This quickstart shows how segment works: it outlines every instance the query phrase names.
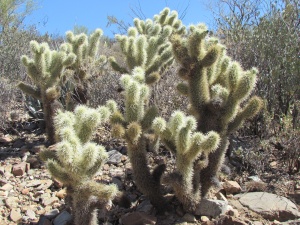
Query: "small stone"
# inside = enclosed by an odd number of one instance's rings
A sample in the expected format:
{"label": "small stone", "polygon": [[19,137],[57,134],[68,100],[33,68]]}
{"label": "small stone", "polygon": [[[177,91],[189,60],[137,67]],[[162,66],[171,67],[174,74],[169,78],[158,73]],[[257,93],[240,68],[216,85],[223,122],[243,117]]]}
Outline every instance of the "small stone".
{"label": "small stone", "polygon": [[274,161],[270,163],[270,167],[274,169],[278,168],[277,167],[277,163],[278,162]]}
{"label": "small stone", "polygon": [[206,216],[201,216],[200,220],[203,222],[210,221],[210,219]]}
{"label": "small stone", "polygon": [[12,142],[12,138],[11,138],[8,136],[1,136],[0,139],[0,143],[2,143],[6,144]]}
{"label": "small stone", "polygon": [[0,191],[0,197],[7,197],[9,192],[7,191]]}
{"label": "small stone", "polygon": [[21,162],[21,163],[14,165],[13,166],[12,171],[13,175],[17,176],[21,176],[25,174],[29,169],[30,168],[30,164],[29,164],[25,162]]}
{"label": "small stone", "polygon": [[13,189],[13,186],[10,184],[8,183],[4,185],[0,188],[1,191],[9,191]]}
{"label": "small stone", "polygon": [[150,202],[149,200],[145,200],[141,202],[137,207],[137,211],[141,212],[145,212],[146,213],[151,214],[153,210],[153,206]]}
{"label": "small stone", "polygon": [[13,166],[10,164],[9,164],[5,166],[4,169],[5,172],[11,173],[12,169]]}
{"label": "small stone", "polygon": [[108,159],[107,163],[110,164],[114,164],[116,165],[121,162],[122,158],[122,154],[116,150],[112,150],[108,152]]}
{"label": "small stone", "polygon": [[52,225],[52,223],[49,219],[44,216],[41,216],[37,225]]}
{"label": "small stone", "polygon": [[149,215],[143,212],[132,212],[134,213],[129,213],[122,216],[121,219],[123,225],[142,225],[140,224],[154,225],[156,224],[157,218],[151,215]]}
{"label": "small stone", "polygon": [[216,195],[217,199],[220,200],[224,201],[228,201],[224,195],[220,192],[217,192]]}
{"label": "small stone", "polygon": [[117,185],[119,190],[122,190],[123,188],[123,184],[121,180],[115,177],[112,178],[112,183],[113,183]]}
{"label": "small stone", "polygon": [[220,200],[202,199],[197,208],[195,212],[195,215],[209,216],[214,218],[220,215],[225,213],[227,209],[228,203],[228,202]]}
{"label": "small stone", "polygon": [[249,176],[248,178],[250,181],[261,182],[263,181],[256,175],[254,176]]}
{"label": "small stone", "polygon": [[17,197],[7,197],[9,198],[5,199],[5,205],[10,209],[15,208],[17,207],[19,202],[19,198]]}
{"label": "small stone", "polygon": [[102,168],[104,170],[108,171],[110,167],[108,164],[104,164]]}
{"label": "small stone", "polygon": [[22,148],[20,147],[24,146],[25,142],[24,144],[24,140],[18,139],[13,143],[13,146],[11,147],[16,148]]}
{"label": "small stone", "polygon": [[55,196],[61,199],[63,199],[67,196],[67,192],[66,189],[61,189],[61,190],[57,192]]}
{"label": "small stone", "polygon": [[51,205],[59,201],[60,200],[56,197],[52,197],[50,198],[46,198],[43,202],[43,206],[46,206]]}
{"label": "small stone", "polygon": [[34,211],[30,209],[27,209],[26,214],[29,218],[29,219],[34,220],[36,219],[36,216]]}
{"label": "small stone", "polygon": [[231,209],[227,211],[227,213],[229,216],[238,217],[239,215],[239,214],[238,210],[234,209]]}
{"label": "small stone", "polygon": [[45,146],[43,145],[37,145],[39,146],[35,146],[31,149],[31,153],[32,152],[36,154],[40,153],[44,148],[45,150]]}
{"label": "small stone", "polygon": [[181,218],[184,220],[184,221],[192,223],[192,222],[196,222],[197,221],[194,215],[187,213]]}
{"label": "small stone", "polygon": [[59,189],[63,187],[63,183],[55,179],[53,180],[53,184],[56,188],[60,188]]}
{"label": "small stone", "polygon": [[12,209],[10,213],[10,218],[12,221],[17,222],[21,220],[22,218],[22,214],[21,216],[20,210],[16,209]]}
{"label": "small stone", "polygon": [[24,195],[27,195],[30,191],[30,189],[29,188],[26,188],[22,189],[21,193]]}
{"label": "small stone", "polygon": [[227,195],[228,194],[236,194],[241,192],[241,188],[239,184],[235,181],[226,181],[225,183],[224,181],[223,187]]}
{"label": "small stone", "polygon": [[54,209],[50,211],[45,214],[44,216],[51,220],[52,219],[56,217],[59,213],[59,210],[58,209]]}
{"label": "small stone", "polygon": [[58,213],[58,216],[56,216],[53,222],[53,225],[64,225],[68,223],[68,222],[72,220],[72,218],[71,214],[66,211],[62,211],[59,215]]}

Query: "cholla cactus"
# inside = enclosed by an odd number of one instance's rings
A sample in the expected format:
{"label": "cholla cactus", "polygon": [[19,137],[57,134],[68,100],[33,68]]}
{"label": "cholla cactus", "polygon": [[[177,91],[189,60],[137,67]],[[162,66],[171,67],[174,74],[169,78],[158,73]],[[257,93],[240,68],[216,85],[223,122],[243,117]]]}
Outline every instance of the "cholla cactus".
{"label": "cholla cactus", "polygon": [[[76,62],[68,68],[74,73],[74,77],[76,82],[68,82],[67,86],[68,90],[67,93],[68,95],[72,94],[73,100],[81,104],[87,104],[89,99],[88,92],[89,82],[92,76],[92,73],[101,73],[101,66],[107,63],[107,59],[104,55],[99,56],[97,55],[99,48],[100,43],[100,39],[103,33],[101,29],[97,29],[89,36],[83,33],[75,35],[70,31],[66,32],[66,42],[63,46],[64,50],[74,53],[76,56]],[[65,103],[71,105],[71,102]],[[73,108],[71,106],[67,108]],[[70,99],[70,96],[67,97]]]}
{"label": "cholla cactus", "polygon": [[31,51],[33,55],[33,60],[26,56],[22,56],[22,62],[27,69],[27,73],[36,86],[32,86],[28,84],[21,82],[17,86],[24,92],[42,101],[43,107],[44,117],[46,124],[46,129],[49,141],[52,145],[55,141],[55,135],[53,121],[54,115],[57,109],[60,105],[57,99],[61,96],[60,88],[62,80],[66,78],[64,73],[66,68],[70,66],[74,63],[76,59],[76,55],[72,53],[67,52],[64,48],[59,51],[51,51],[47,43],[39,43],[35,41],[30,42]]}
{"label": "cholla cactus", "polygon": [[[127,141],[128,153],[133,171],[135,183],[140,191],[147,196],[154,206],[161,212],[166,210],[166,203],[161,192],[160,177],[164,171],[165,165],[161,165],[155,168],[152,174],[148,165],[146,147],[146,139],[145,134],[150,127],[153,120],[157,114],[156,108],[147,107],[147,102],[150,92],[149,88],[145,83],[145,71],[141,68],[135,68],[131,75],[123,75],[121,78],[121,84],[125,91],[125,113],[123,116],[121,112],[116,110],[111,117],[112,131],[113,135],[119,138],[123,138]],[[116,103],[111,102],[111,108],[116,108]]]}
{"label": "cholla cactus", "polygon": [[99,183],[93,180],[93,177],[106,160],[108,156],[104,147],[90,141],[99,123],[107,120],[110,114],[110,110],[106,107],[100,107],[97,109],[92,109],[85,106],[77,106],[74,113],[68,112],[61,112],[60,110],[55,118],[55,125],[60,141],[56,146],[56,155],[50,150],[43,151],[40,155],[42,159],[46,161],[48,169],[53,177],[60,181],[66,186],[72,200],[72,207],[75,225],[97,225],[97,209],[102,207],[119,193],[116,185],[107,185]]}
{"label": "cholla cactus", "polygon": [[253,69],[244,72],[241,67],[237,62],[233,62],[226,54],[225,47],[218,43],[218,39],[206,37],[208,32],[205,25],[202,24],[190,27],[189,34],[187,38],[176,35],[172,36],[173,51],[177,61],[180,63],[181,67],[179,71],[179,76],[186,81],[179,84],[178,87],[179,92],[189,97],[190,103],[190,110],[197,120],[197,130],[206,133],[210,131],[216,131],[221,137],[220,145],[217,150],[209,154],[207,167],[201,171],[202,196],[207,193],[223,161],[225,151],[228,145],[228,135],[237,129],[242,124],[245,119],[250,118],[257,114],[262,106],[262,100],[256,96],[252,97],[248,100],[249,96],[255,85],[257,70]]}
{"label": "cholla cactus", "polygon": [[219,136],[216,132],[212,131],[205,135],[200,132],[195,132],[196,126],[196,121],[194,117],[190,116],[185,116],[181,111],[175,111],[172,115],[168,123],[163,118],[159,117],[154,119],[152,126],[155,131],[161,138],[167,148],[175,154],[176,160],[176,170],[163,177],[163,182],[171,186],[174,190],[175,194],[181,203],[182,203],[185,210],[190,212],[194,212],[201,199],[200,190],[200,167],[194,165],[202,163],[200,159],[202,154],[207,155],[215,150],[218,146],[219,140]]}
{"label": "cholla cactus", "polygon": [[145,21],[139,19],[135,19],[134,22],[135,27],[128,28],[128,35],[116,35],[116,38],[120,44],[121,50],[126,58],[127,68],[121,66],[116,62],[114,58],[110,59],[113,69],[121,73],[128,73],[136,67],[140,67],[145,70],[146,80],[146,84],[152,84],[158,81],[166,69],[172,64],[173,60],[171,44],[168,40],[171,34],[176,33],[181,34],[185,31],[185,27],[183,27],[176,11],[169,12],[171,11],[167,7],[158,15],[154,16],[154,20],[148,19]]}

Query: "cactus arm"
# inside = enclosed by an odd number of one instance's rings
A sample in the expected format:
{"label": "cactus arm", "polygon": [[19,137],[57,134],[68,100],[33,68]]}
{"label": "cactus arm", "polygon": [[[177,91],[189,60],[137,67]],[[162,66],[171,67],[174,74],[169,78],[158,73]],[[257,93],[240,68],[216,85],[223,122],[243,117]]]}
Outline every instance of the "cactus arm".
{"label": "cactus arm", "polygon": [[27,84],[23,82],[19,82],[17,86],[25,93],[39,100],[41,100],[41,93],[39,89],[40,88],[34,87],[31,85]]}

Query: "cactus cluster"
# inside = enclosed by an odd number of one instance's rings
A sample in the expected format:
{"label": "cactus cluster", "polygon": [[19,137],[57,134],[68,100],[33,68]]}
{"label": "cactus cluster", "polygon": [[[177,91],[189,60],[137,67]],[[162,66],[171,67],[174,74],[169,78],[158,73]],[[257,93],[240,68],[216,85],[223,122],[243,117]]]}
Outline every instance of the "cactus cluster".
{"label": "cactus cluster", "polygon": [[109,201],[118,195],[118,190],[117,186],[113,184],[109,185],[98,183],[92,179],[96,174],[108,157],[108,155],[104,147],[92,142],[91,139],[98,125],[107,120],[111,112],[108,108],[103,106],[96,109],[89,108],[85,106],[77,106],[73,112],[65,112],[59,111],[55,119],[55,126],[59,141],[56,145],[56,151],[45,150],[40,153],[40,157],[45,161],[52,176],[64,184],[72,200],[72,210],[74,213],[74,225],[80,225],[84,224],[97,225],[97,208],[101,208]]}
{"label": "cactus cluster", "polygon": [[181,111],[175,111],[170,118],[168,124],[162,117],[156,117],[153,122],[152,127],[161,138],[167,148],[174,153],[176,162],[176,169],[163,177],[163,182],[172,187],[179,201],[183,204],[183,208],[187,211],[194,212],[201,199],[200,188],[200,171],[203,163],[200,157],[203,154],[207,155],[214,151],[218,147],[219,141],[219,136],[216,132],[211,131],[205,135],[203,133],[195,131],[197,125],[194,116],[185,116]]}
{"label": "cactus cluster", "polygon": [[[257,69],[244,71],[239,64],[226,55],[226,48],[215,38],[209,37],[207,28],[204,24],[192,25],[187,29],[178,18],[178,14],[166,8],[153,18],[145,21],[134,19],[134,27],[129,28],[127,35],[116,35],[127,66],[120,66],[113,57],[109,60],[113,69],[121,73],[120,83],[123,89],[125,109],[121,112],[113,100],[108,101],[106,105],[93,109],[82,106],[75,107],[74,113],[59,111],[54,121],[55,106],[61,94],[62,84],[66,88],[67,96],[80,103],[87,103],[88,82],[92,79],[89,69],[90,63],[97,64],[107,61],[105,57],[97,57],[99,42],[102,31],[98,29],[89,37],[84,34],[75,35],[68,31],[66,37],[67,42],[61,45],[59,51],[51,51],[48,45],[31,42],[33,60],[24,55],[22,60],[31,79],[36,83],[36,87],[20,82],[19,87],[25,92],[42,101],[47,125],[48,137],[52,144],[57,140],[56,151],[44,150],[40,156],[46,161],[50,173],[57,179],[64,183],[72,197],[72,202],[76,224],[96,224],[96,209],[118,195],[117,186],[101,184],[93,181],[93,177],[107,158],[107,154],[104,148],[91,141],[93,134],[100,123],[109,119],[112,133],[116,137],[125,139],[129,158],[132,166],[135,184],[142,193],[146,195],[160,213],[169,208],[167,202],[163,195],[163,184],[170,186],[186,211],[194,212],[202,197],[207,194],[223,162],[225,152],[228,145],[228,136],[240,127],[245,120],[257,114],[262,106],[262,100],[256,96],[250,96],[256,82]],[[177,85],[178,92],[188,97],[190,104],[189,111],[191,115],[187,116],[179,111],[175,111],[168,121],[159,116],[158,107],[151,104],[151,88],[175,60],[180,64],[179,75],[184,81]],[[147,158],[148,145],[159,146],[160,140],[175,157],[175,166],[165,173],[166,164],[157,165],[152,171]],[[77,99],[72,95],[77,92]]]}
{"label": "cactus cluster", "polygon": [[190,112],[197,118],[197,131],[203,132],[216,131],[220,136],[221,139],[219,148],[208,156],[208,166],[201,171],[201,177],[202,195],[205,196],[211,186],[220,167],[223,162],[224,155],[228,145],[228,138],[229,134],[238,129],[245,119],[250,118],[257,114],[262,106],[262,101],[258,96],[249,97],[255,85],[257,70],[254,68],[245,72],[239,64],[230,59],[226,54],[226,48],[219,43],[218,39],[212,37],[208,37],[208,31],[206,25],[201,24],[190,26],[188,36],[184,37],[175,34],[172,38],[173,54],[180,65],[179,76],[185,81],[177,85],[178,91],[182,94],[188,96],[190,103]]}
{"label": "cactus cluster", "polygon": [[55,133],[53,119],[55,113],[61,106],[58,100],[61,95],[61,83],[66,79],[65,72],[66,68],[72,65],[76,60],[76,54],[67,52],[63,47],[58,51],[50,50],[48,43],[39,43],[35,41],[31,41],[30,45],[33,58],[29,58],[28,56],[22,56],[22,64],[26,67],[27,73],[36,86],[33,86],[29,84],[22,82],[19,83],[18,86],[22,91],[31,96],[41,101],[43,105],[44,118],[46,122],[46,129],[49,142],[52,144],[55,142]]}

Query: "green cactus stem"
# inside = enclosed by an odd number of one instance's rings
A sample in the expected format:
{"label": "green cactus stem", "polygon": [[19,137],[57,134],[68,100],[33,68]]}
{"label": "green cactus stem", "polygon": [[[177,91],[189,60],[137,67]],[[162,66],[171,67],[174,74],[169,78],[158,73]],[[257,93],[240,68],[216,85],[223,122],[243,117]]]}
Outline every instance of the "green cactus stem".
{"label": "green cactus stem", "polygon": [[200,174],[199,167],[194,167],[195,163],[199,163],[199,159],[202,154],[207,155],[215,150],[218,146],[219,140],[219,136],[216,132],[212,131],[205,135],[200,132],[195,132],[196,126],[196,121],[194,117],[190,116],[186,117],[181,111],[175,111],[172,115],[168,123],[162,117],[156,117],[153,122],[152,126],[155,131],[161,138],[167,148],[176,155],[176,169],[163,177],[163,182],[172,187],[178,200],[182,203],[185,210],[194,213],[201,199],[200,189],[200,185],[195,185],[200,179]]}
{"label": "green cactus stem", "polygon": [[169,41],[170,34],[182,34],[185,32],[185,28],[179,19],[176,11],[170,12],[170,9],[166,8],[159,14],[154,16],[154,20],[148,19],[145,21],[138,19],[134,19],[134,27],[129,27],[127,35],[116,35],[116,38],[120,45],[121,50],[125,57],[127,67],[121,66],[114,58],[110,58],[110,62],[113,69],[121,73],[121,74],[128,73],[136,67],[140,67],[145,70],[146,82],[148,84],[154,84],[159,80],[161,76],[173,62],[171,43]]}
{"label": "green cactus stem", "polygon": [[220,44],[216,38],[207,37],[208,31],[206,25],[200,24],[190,26],[188,36],[184,37],[177,35],[173,35],[171,39],[174,54],[176,59],[181,66],[179,70],[179,75],[184,81],[178,85],[178,91],[182,94],[188,96],[190,103],[190,112],[197,120],[197,131],[205,133],[213,131],[220,135],[220,144],[217,150],[208,155],[208,163],[207,167],[201,170],[201,181],[202,195],[205,196],[212,185],[216,175],[222,165],[224,157],[228,144],[228,136],[242,125],[245,119],[251,118],[257,114],[262,107],[262,100],[255,96],[248,99],[256,83],[256,69],[252,69],[248,71],[244,71],[238,63],[231,60],[226,54],[226,50],[224,46]]}
{"label": "green cactus stem", "polygon": [[157,110],[152,107],[148,107],[147,101],[148,101],[150,93],[150,89],[145,83],[146,78],[145,76],[145,72],[141,67],[136,67],[130,75],[123,75],[121,78],[121,84],[125,93],[125,110],[124,114],[117,110],[111,115],[112,131],[113,135],[119,138],[123,138],[126,140],[128,149],[128,155],[132,166],[135,184],[140,191],[148,197],[152,204],[156,207],[159,212],[164,212],[167,208],[167,204],[162,194],[162,188],[160,184],[160,178],[165,168],[165,165],[158,165],[151,173],[147,158],[147,132],[150,128],[153,120],[157,114]]}
{"label": "green cactus stem", "polygon": [[55,118],[55,126],[60,142],[56,144],[56,152],[54,155],[52,150],[46,149],[40,153],[40,157],[46,162],[48,169],[52,176],[64,184],[72,200],[72,210],[74,217],[74,225],[81,225],[85,224],[90,225],[97,225],[97,209],[105,206],[111,200],[120,194],[115,184],[107,185],[98,183],[92,179],[96,174],[108,157],[108,155],[104,147],[97,144],[91,141],[97,127],[101,123],[107,121],[111,113],[108,107],[103,106],[96,109],[89,108],[85,106],[76,106],[74,113],[59,111]]}
{"label": "green cactus stem", "polygon": [[44,118],[46,123],[46,129],[48,140],[51,144],[55,143],[55,133],[53,120],[55,113],[61,106],[58,100],[61,94],[60,87],[62,80],[67,78],[64,73],[66,68],[74,63],[77,57],[73,54],[63,50],[57,51],[51,51],[47,43],[39,43],[35,41],[31,41],[30,45],[33,58],[31,59],[24,55],[21,60],[27,71],[27,74],[31,79],[35,85],[34,86],[21,82],[17,85],[23,92],[29,95],[42,101],[43,107]]}

